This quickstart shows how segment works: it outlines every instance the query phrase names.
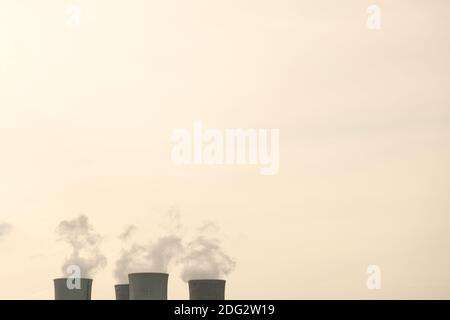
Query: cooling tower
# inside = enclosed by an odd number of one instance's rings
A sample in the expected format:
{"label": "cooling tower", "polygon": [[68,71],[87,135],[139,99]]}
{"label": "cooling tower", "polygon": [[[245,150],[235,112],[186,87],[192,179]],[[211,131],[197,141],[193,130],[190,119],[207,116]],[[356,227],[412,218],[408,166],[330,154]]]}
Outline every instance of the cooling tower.
{"label": "cooling tower", "polygon": [[205,279],[200,280],[190,280],[188,284],[189,284],[189,290],[190,300],[225,300],[225,280]]}
{"label": "cooling tower", "polygon": [[170,276],[166,273],[133,273],[128,275],[129,279],[129,296],[130,300],[167,300],[168,276]]}
{"label": "cooling tower", "polygon": [[115,292],[116,300],[129,300],[129,285],[127,284],[117,284],[119,285],[115,285]]}
{"label": "cooling tower", "polygon": [[[71,289],[67,287],[67,278],[60,278],[58,279],[54,279],[55,300],[91,300],[92,279],[80,278],[80,289],[75,288]],[[73,280],[70,280],[71,284]]]}

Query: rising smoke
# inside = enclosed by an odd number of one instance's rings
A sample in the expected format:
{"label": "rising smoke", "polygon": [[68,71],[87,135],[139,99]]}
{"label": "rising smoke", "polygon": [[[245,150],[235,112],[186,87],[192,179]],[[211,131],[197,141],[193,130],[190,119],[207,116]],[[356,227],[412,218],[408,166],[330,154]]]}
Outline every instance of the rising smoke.
{"label": "rising smoke", "polygon": [[234,270],[236,263],[233,259],[224,252],[222,248],[221,242],[218,236],[219,228],[213,222],[206,222],[203,226],[198,229],[198,236],[188,243],[185,249],[185,253],[181,261],[182,267],[181,276],[182,280],[186,282],[190,280],[199,279],[221,279],[227,276]]}
{"label": "rising smoke", "polygon": [[135,257],[140,255],[144,248],[136,244],[128,245],[128,243],[131,239],[133,235],[137,230],[137,226],[131,225],[126,227],[124,231],[119,235],[119,240],[128,247],[122,249],[121,255],[116,262],[114,273],[117,283],[122,284],[128,283],[128,273],[132,268],[134,263]]}
{"label": "rising smoke", "polygon": [[132,273],[135,268],[135,261],[137,256],[141,255],[144,249],[144,248],[134,243],[130,248],[122,249],[121,255],[116,262],[114,273],[114,276],[118,284],[124,284],[128,283],[128,273]]}
{"label": "rising smoke", "polygon": [[[139,272],[168,272],[169,265],[173,262],[181,255],[183,248],[181,238],[178,233],[181,226],[177,208],[171,208],[167,215],[170,223],[166,227],[166,234],[153,241],[146,245],[134,243],[123,249],[121,255],[117,261],[114,275],[118,283],[128,283],[128,273]],[[130,230],[130,227],[127,227],[119,238],[123,241],[129,240],[131,234],[135,229]]]}
{"label": "rising smoke", "polygon": [[138,228],[134,225],[129,225],[119,236],[119,238],[120,240],[125,242],[129,240],[137,229]]}
{"label": "rising smoke", "polygon": [[0,239],[1,241],[3,237],[12,231],[12,226],[10,224],[6,223],[0,223]]}
{"label": "rising smoke", "polygon": [[164,236],[160,237],[146,245],[135,243],[128,244],[132,234],[137,228],[133,226],[126,227],[119,238],[127,246],[122,249],[121,255],[117,261],[114,273],[117,283],[128,283],[128,273],[139,272],[168,272],[169,265],[178,263],[181,264],[181,276],[184,281],[188,281],[194,279],[220,279],[225,277],[233,271],[235,267],[235,261],[224,252],[219,237],[219,228],[213,222],[205,222],[197,231],[197,236],[185,244],[181,235],[182,225],[179,210],[175,208],[171,208],[166,216],[168,223],[164,226],[165,232]]}
{"label": "rising smoke", "polygon": [[116,280],[120,283],[128,283],[128,274],[135,272],[168,272],[169,265],[179,256],[182,251],[182,243],[180,237],[173,235],[160,237],[157,241],[149,243],[146,247],[145,245],[133,244],[127,249],[123,249],[120,257],[117,261],[114,273]]}
{"label": "rising smoke", "polygon": [[88,219],[85,215],[81,215],[75,219],[62,221],[58,226],[56,230],[60,240],[68,243],[71,247],[72,251],[70,255],[66,260],[62,268],[63,273],[65,276],[68,265],[76,265],[80,267],[82,277],[91,277],[100,269],[105,267],[107,262],[105,257],[101,252],[99,247],[102,237],[94,232],[92,227],[89,223]]}

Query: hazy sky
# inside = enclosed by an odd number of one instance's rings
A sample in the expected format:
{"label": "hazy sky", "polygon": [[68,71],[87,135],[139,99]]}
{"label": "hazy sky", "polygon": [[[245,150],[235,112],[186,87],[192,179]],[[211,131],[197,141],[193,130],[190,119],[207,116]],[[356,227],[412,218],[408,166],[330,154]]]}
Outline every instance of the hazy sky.
{"label": "hazy sky", "polygon": [[[162,1],[58,0],[1,0],[0,11],[0,224],[10,223],[9,233],[0,237],[0,299],[53,299],[53,278],[60,276],[60,269],[68,253],[66,244],[58,242],[55,230],[60,221],[85,214],[100,235],[105,237],[101,247],[109,264],[94,277],[93,299],[114,298],[113,268],[121,247],[118,235],[130,224],[138,225],[143,240],[161,232],[160,221],[170,206],[177,205],[187,225],[196,226],[204,220],[216,220],[225,236],[224,247],[237,261],[236,270],[227,280],[227,298],[241,299],[364,298],[450,298],[450,65],[449,0],[407,0],[385,1],[345,0],[166,0]],[[190,128],[196,119],[209,128],[280,128],[280,170],[277,176],[262,176],[256,166],[174,166],[170,159],[170,133],[177,128]],[[366,267],[372,263],[381,267],[383,289],[370,292],[366,286]],[[382,30],[374,31],[366,28],[367,7],[376,2],[382,9]],[[169,298],[188,298],[187,289],[175,268],[170,275]],[[68,4],[79,4],[81,11],[79,29],[72,27],[67,12]]]}

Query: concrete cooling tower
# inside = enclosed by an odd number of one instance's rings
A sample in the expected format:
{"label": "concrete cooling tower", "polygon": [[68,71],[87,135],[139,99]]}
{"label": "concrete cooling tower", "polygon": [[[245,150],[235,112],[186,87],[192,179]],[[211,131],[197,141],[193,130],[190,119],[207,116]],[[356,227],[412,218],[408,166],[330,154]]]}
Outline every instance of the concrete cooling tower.
{"label": "concrete cooling tower", "polygon": [[201,280],[190,280],[188,284],[189,284],[189,290],[190,300],[225,300],[225,286],[226,280],[204,279]]}
{"label": "concrete cooling tower", "polygon": [[91,295],[92,285],[93,279],[80,278],[80,289],[75,288],[71,289],[67,287],[67,278],[60,278],[58,279],[54,279],[55,300],[91,300]]}
{"label": "concrete cooling tower", "polygon": [[133,273],[128,275],[129,279],[129,296],[130,300],[167,300],[168,276],[170,276],[166,273]]}
{"label": "concrete cooling tower", "polygon": [[119,285],[115,285],[115,292],[116,300],[129,300],[129,285],[127,284],[117,284]]}

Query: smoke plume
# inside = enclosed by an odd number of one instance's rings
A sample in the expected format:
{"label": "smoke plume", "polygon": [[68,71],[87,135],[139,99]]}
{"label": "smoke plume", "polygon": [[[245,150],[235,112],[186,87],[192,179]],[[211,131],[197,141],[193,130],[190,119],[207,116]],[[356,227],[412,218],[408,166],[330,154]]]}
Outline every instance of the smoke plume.
{"label": "smoke plume", "polygon": [[[139,272],[168,272],[169,265],[173,262],[176,262],[176,258],[180,256],[183,249],[181,237],[178,234],[181,225],[177,208],[171,208],[168,213],[169,224],[166,228],[166,234],[151,242],[146,245],[135,243],[131,244],[128,248],[124,248],[119,259],[117,260],[114,275],[118,283],[128,283],[128,273]],[[123,241],[129,239],[130,231],[130,226],[124,231],[119,238]]]}
{"label": "smoke plume", "polygon": [[12,226],[10,224],[6,223],[0,223],[0,239],[1,241],[3,237],[12,231]]}
{"label": "smoke plume", "polygon": [[131,270],[134,269],[135,260],[138,255],[140,255],[143,250],[143,248],[137,244],[133,244],[130,248],[126,249],[122,249],[121,255],[117,261],[115,266],[114,275],[118,284],[124,284],[128,283],[128,273],[131,273]]}
{"label": "smoke plume", "polygon": [[137,227],[133,225],[129,225],[119,236],[119,239],[122,241],[126,242],[127,241],[131,238],[133,234],[137,229]]}
{"label": "smoke plume", "polygon": [[[181,221],[179,210],[175,208],[171,208],[166,216],[168,222],[164,227],[165,232],[163,236],[158,238],[147,245],[143,245],[138,243],[132,243],[123,248],[120,256],[116,263],[114,275],[118,283],[128,283],[128,273],[139,272],[167,272],[170,265],[176,263],[180,263],[182,268],[182,280],[187,281],[194,279],[217,279],[224,278],[234,270],[235,266],[235,261],[224,252],[219,237],[219,229],[213,222],[205,222],[197,231],[197,236],[185,246],[182,237],[180,236],[183,225]],[[124,231],[118,238],[126,244],[137,227],[129,226]]]}
{"label": "smoke plume", "polygon": [[[115,267],[114,272],[114,276],[119,284],[124,284],[128,283],[128,275],[129,271],[132,267],[135,257],[138,256],[143,249],[142,247],[136,244],[132,244],[129,248],[122,248],[121,255],[117,261]],[[128,245],[129,239],[130,241],[137,228],[134,224],[126,227],[124,231],[119,235],[119,240]]]}
{"label": "smoke plume", "polygon": [[206,222],[198,231],[198,236],[188,243],[185,250],[185,254],[181,260],[182,266],[181,276],[184,282],[195,279],[220,279],[225,277],[233,271],[235,267],[235,261],[224,252],[221,247],[221,242],[217,235],[219,230],[217,226],[211,222]]}
{"label": "smoke plume", "polygon": [[106,257],[101,252],[99,247],[102,237],[94,232],[92,227],[89,223],[88,219],[85,215],[81,215],[73,220],[66,220],[61,222],[58,226],[56,231],[59,236],[59,240],[63,241],[69,244],[72,249],[70,256],[66,260],[62,268],[63,274],[66,275],[66,270],[69,265],[76,265],[80,267],[82,275],[82,277],[91,277],[100,269],[106,267]]}

